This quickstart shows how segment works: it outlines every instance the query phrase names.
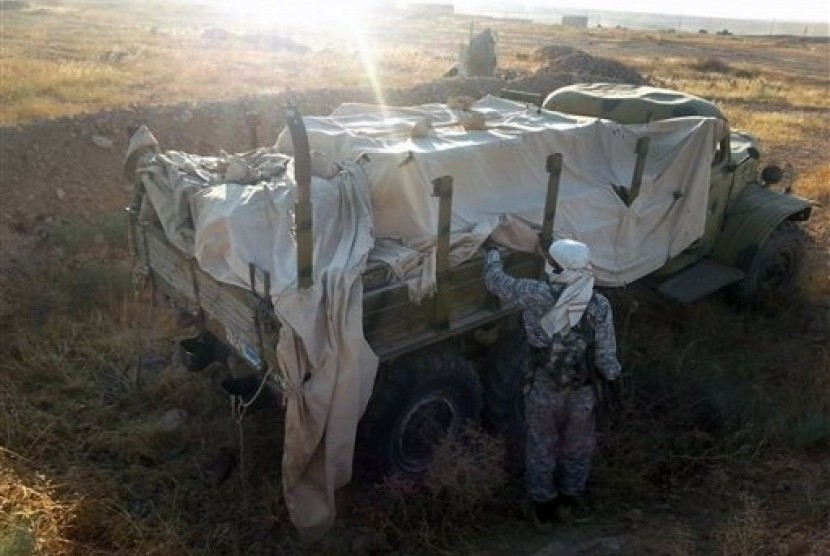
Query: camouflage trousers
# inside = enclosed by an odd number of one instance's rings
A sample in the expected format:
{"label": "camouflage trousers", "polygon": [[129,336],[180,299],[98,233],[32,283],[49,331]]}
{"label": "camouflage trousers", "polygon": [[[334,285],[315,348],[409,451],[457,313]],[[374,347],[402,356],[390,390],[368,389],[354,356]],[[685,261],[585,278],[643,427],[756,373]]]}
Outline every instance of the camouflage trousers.
{"label": "camouflage trousers", "polygon": [[548,502],[559,494],[575,496],[584,493],[590,470],[591,458],[596,445],[595,426],[596,393],[591,385],[577,387],[571,390],[559,391],[557,385],[545,374],[536,372],[527,385],[524,398],[527,429],[525,461],[525,483],[530,498],[535,502]]}

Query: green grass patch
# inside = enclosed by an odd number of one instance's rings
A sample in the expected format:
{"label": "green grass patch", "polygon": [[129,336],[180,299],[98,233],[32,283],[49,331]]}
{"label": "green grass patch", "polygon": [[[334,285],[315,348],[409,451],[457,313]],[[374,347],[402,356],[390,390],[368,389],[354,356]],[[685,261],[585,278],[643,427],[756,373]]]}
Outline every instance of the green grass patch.
{"label": "green grass patch", "polygon": [[29,556],[35,554],[35,544],[36,540],[32,531],[31,526],[22,521],[16,521],[6,522],[0,517],[0,553],[4,556]]}

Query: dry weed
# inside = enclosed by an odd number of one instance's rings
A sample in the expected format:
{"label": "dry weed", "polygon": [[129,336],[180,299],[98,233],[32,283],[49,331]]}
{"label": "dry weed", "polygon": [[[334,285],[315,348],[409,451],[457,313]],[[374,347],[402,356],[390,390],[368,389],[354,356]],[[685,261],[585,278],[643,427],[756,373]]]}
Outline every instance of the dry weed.
{"label": "dry weed", "polygon": [[[169,104],[183,101],[230,99],[291,88],[320,88],[371,87],[376,84],[386,89],[412,85],[438,77],[451,66],[458,47],[453,41],[444,45],[432,42],[414,43],[383,39],[385,31],[369,21],[366,36],[327,32],[323,41],[315,36],[315,51],[272,30],[256,32],[228,21],[225,15],[205,7],[191,12],[184,6],[154,10],[140,2],[123,2],[118,11],[94,6],[37,17],[27,13],[4,13],[3,74],[0,96],[3,106],[0,125],[92,112],[135,104]],[[210,39],[210,29],[220,39]]]}
{"label": "dry weed", "polygon": [[[830,163],[826,162],[822,162],[808,170],[805,174],[798,176],[793,188],[798,194],[816,201],[821,205],[822,213],[830,208]],[[818,210],[817,215],[821,216]]]}
{"label": "dry weed", "polygon": [[722,556],[749,556],[765,554],[765,543],[767,539],[767,531],[764,513],[757,501],[747,497],[742,500],[743,507],[724,523],[716,527],[713,532],[713,536],[717,543]]}
{"label": "dry weed", "polygon": [[507,476],[504,470],[504,448],[503,443],[488,436],[479,429],[467,428],[459,439],[446,441],[440,444],[436,450],[434,459],[427,472],[424,484],[434,503],[437,511],[443,519],[459,519],[470,518],[480,511],[481,507],[493,502],[497,494],[507,484]]}
{"label": "dry weed", "polygon": [[676,524],[668,549],[668,556],[693,556],[695,553],[695,535],[688,525]]}
{"label": "dry weed", "polygon": [[395,474],[384,478],[373,490],[368,500],[353,510],[360,523],[374,523],[376,531],[382,531],[391,546],[406,547],[410,552],[419,548],[427,553],[456,544],[480,527],[486,527],[488,517],[493,514],[503,516],[515,513],[516,494],[508,494],[508,477],[504,469],[504,443],[487,435],[477,428],[468,428],[458,437],[445,440],[436,449],[435,458],[423,478]]}
{"label": "dry weed", "polygon": [[752,109],[744,106],[724,103],[724,111],[733,127],[748,131],[760,139],[766,147],[781,145],[791,146],[795,144],[808,142],[827,135],[828,124],[826,120],[808,112],[790,111],[769,111]]}
{"label": "dry weed", "polygon": [[726,74],[733,73],[733,69],[731,65],[718,58],[707,58],[705,59],[700,59],[685,63],[686,66],[698,72],[706,72]]}
{"label": "dry weed", "polygon": [[[622,59],[649,77],[656,85],[686,92],[705,98],[744,107],[751,111],[767,112],[771,107],[793,110],[827,109],[827,86],[820,77],[814,81],[799,83],[799,87],[793,87],[793,76],[779,68],[763,67],[743,62],[729,62],[716,58],[690,60],[680,57],[627,57]],[[731,105],[725,113],[731,119]]]}
{"label": "dry weed", "polygon": [[21,457],[0,446],[0,553],[11,556],[22,556],[31,554],[57,556],[70,552],[71,542],[67,540],[67,530],[75,515],[77,502],[67,501],[56,495],[57,487],[44,476],[29,472],[25,475],[16,472],[14,468],[21,467],[14,462],[26,461]]}
{"label": "dry weed", "polygon": [[[819,308],[815,318],[815,328],[830,327],[830,322],[822,326],[822,318],[825,322],[830,321],[830,312],[823,317],[821,308],[822,302],[826,307],[830,294],[830,164],[825,162],[811,168],[803,174],[798,176],[793,185],[793,189],[796,194],[807,197],[817,202],[818,206],[814,207],[812,217],[807,226],[811,238],[809,254],[805,275],[804,286],[809,295],[818,302]],[[830,360],[825,365],[830,369]]]}

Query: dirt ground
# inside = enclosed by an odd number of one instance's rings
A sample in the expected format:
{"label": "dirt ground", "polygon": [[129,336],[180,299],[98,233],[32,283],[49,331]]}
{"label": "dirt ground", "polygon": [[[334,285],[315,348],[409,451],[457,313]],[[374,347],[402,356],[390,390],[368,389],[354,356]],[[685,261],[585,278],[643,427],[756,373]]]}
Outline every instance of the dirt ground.
{"label": "dirt ground", "polygon": [[[620,458],[599,471],[605,482],[596,487],[597,510],[589,522],[560,526],[552,536],[534,532],[513,503],[499,505],[481,525],[471,524],[471,531],[453,537],[455,545],[430,547],[428,535],[421,549],[433,553],[499,556],[508,554],[606,556],[621,554],[681,556],[693,554],[773,554],[793,556],[830,554],[830,471],[826,450],[768,454],[740,474],[726,462],[707,460],[704,465],[681,453],[676,467],[655,471],[648,481],[665,481],[659,495],[635,496],[633,501],[603,495],[636,490],[636,485],[614,483],[613,476],[626,462],[625,438],[609,434],[599,452]],[[120,174],[130,126],[147,123],[164,148],[208,154],[224,150],[234,152],[273,142],[283,123],[282,108],[289,99],[298,101],[304,114],[326,114],[343,101],[373,102],[374,95],[368,88],[296,90],[231,100],[202,100],[172,105],[133,106],[84,115],[0,127],[0,254],[3,272],[11,272],[63,222],[96,221],[97,216],[118,213],[128,202],[133,188]],[[533,72],[520,67],[493,79],[440,78],[386,94],[391,103],[406,104],[441,101],[460,95],[480,96],[506,87],[544,92],[577,81],[631,79],[631,70],[607,58],[623,52],[629,58],[711,58],[782,68],[782,72],[798,73],[807,82],[827,84],[828,45],[801,38],[768,39],[763,50],[737,36],[720,43],[689,37],[590,33],[561,35],[556,44],[580,50],[558,49],[544,70]],[[198,539],[186,547],[193,551],[218,547],[214,553],[268,553],[266,547],[286,536],[284,508],[254,508],[252,521],[243,523],[242,516],[222,516],[222,497],[235,500],[248,495],[233,478],[207,494],[189,490],[203,480],[195,470],[208,449],[195,447],[196,455],[169,456],[190,469],[183,475],[160,477],[158,485],[144,485],[148,492],[131,492],[129,500],[138,506],[116,509],[120,516],[153,514],[142,506],[174,490],[194,513],[202,512],[213,527],[210,540]],[[366,525],[384,516],[367,513],[371,493],[347,493],[341,522],[326,544],[308,549],[289,541],[291,553],[388,554],[389,540]],[[659,345],[695,350],[676,321],[661,323],[655,318],[641,329],[632,360],[645,365]],[[777,147],[773,155],[793,159],[800,170],[807,170],[819,159],[827,160],[827,136],[812,143]],[[792,332],[771,327],[765,332],[737,316],[729,316],[733,324],[782,349],[787,336],[807,331],[816,314],[796,317],[802,327]],[[505,46],[507,52],[531,52],[545,41],[549,28],[533,25]],[[245,435],[273,440],[274,407],[252,416]],[[272,444],[251,442],[262,450],[248,464],[266,473],[277,457]],[[223,423],[222,438],[233,439],[236,432],[219,401],[202,415]],[[78,529],[90,538],[108,535],[96,528],[94,516],[80,515]],[[399,37],[415,47],[436,48],[417,30]],[[812,117],[830,119],[830,105],[807,111]],[[234,528],[258,536],[244,539],[251,548],[240,547]],[[195,416],[194,400],[181,393],[180,403]],[[826,253],[829,247],[814,237],[810,248]],[[259,115],[253,130],[245,118],[251,111]],[[623,301],[621,314],[633,314],[633,304]],[[119,550],[117,544],[97,545],[102,552]],[[707,431],[699,431],[701,446],[708,446]],[[262,490],[278,492],[274,478]],[[421,521],[403,521],[417,533]],[[717,337],[711,337],[711,350],[717,350]],[[103,454],[101,466],[109,465],[109,455]],[[647,321],[654,313],[636,314]],[[828,360],[804,359],[825,365]],[[204,392],[194,386],[194,398]],[[771,542],[768,530],[778,531]],[[828,337],[815,333],[820,343]]]}

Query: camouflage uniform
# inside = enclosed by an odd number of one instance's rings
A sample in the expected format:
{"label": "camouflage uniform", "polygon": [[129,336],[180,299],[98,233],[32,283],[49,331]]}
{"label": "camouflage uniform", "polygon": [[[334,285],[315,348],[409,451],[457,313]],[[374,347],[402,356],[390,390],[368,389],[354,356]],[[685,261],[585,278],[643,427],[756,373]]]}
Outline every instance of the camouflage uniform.
{"label": "camouflage uniform", "polygon": [[[596,396],[593,386],[587,383],[588,377],[580,376],[579,362],[589,346],[580,335],[569,332],[548,337],[540,324],[541,319],[554,305],[565,286],[543,280],[517,279],[504,272],[503,265],[498,255],[488,254],[483,277],[487,289],[505,303],[518,305],[521,309],[531,354],[525,361],[524,397],[527,426],[526,467],[526,486],[532,501],[542,503],[554,499],[558,493],[574,496],[584,492],[590,469],[591,457],[595,447],[595,416]],[[578,328],[588,336],[593,335],[594,365],[606,380],[614,380],[619,376],[621,368],[616,356],[616,344],[610,303],[603,295],[594,292]]]}

